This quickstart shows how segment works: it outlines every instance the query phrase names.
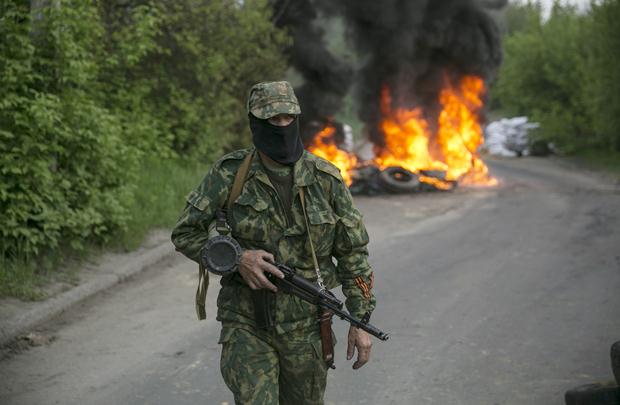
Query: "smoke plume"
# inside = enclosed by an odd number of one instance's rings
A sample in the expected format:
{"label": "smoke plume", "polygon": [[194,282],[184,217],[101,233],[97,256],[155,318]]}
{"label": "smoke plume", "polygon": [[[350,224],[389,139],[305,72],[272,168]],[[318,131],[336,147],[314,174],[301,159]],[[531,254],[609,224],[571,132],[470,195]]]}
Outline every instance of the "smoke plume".
{"label": "smoke plume", "polygon": [[[341,0],[337,2],[326,0],[276,0],[274,7],[276,22],[279,26],[289,28],[295,41],[290,52],[292,65],[305,77],[305,85],[298,91],[306,120],[329,116],[337,110],[350,85],[351,77],[355,77],[360,118],[365,122],[372,141],[381,145],[382,136],[379,131],[381,90],[386,85],[390,90],[393,106],[410,108],[422,106],[431,123],[439,112],[438,97],[447,80],[454,82],[465,75],[476,75],[489,80],[501,62],[500,35],[495,23],[485,9],[503,7],[507,0]],[[353,76],[351,67],[342,64],[325,49],[321,30],[313,24],[318,8],[326,13],[340,13],[346,21],[350,41],[367,63]]]}
{"label": "smoke plume", "polygon": [[487,79],[491,77],[501,62],[500,35],[495,23],[478,0],[384,0],[380,2],[369,0],[346,0],[342,3],[342,11],[349,25],[354,43],[357,49],[369,58],[359,75],[359,84],[360,118],[367,124],[371,140],[380,145],[382,137],[378,129],[381,115],[378,101],[383,85],[389,88],[394,106],[411,108],[421,106],[432,122],[439,110],[438,99],[446,80],[454,80],[466,75],[473,74]]}
{"label": "smoke plume", "polygon": [[293,44],[288,52],[291,65],[304,77],[304,85],[295,89],[300,102],[303,113],[301,117],[302,132],[312,121],[322,121],[334,115],[340,109],[343,97],[348,92],[353,76],[353,69],[334,57],[328,50],[323,39],[323,30],[316,25],[317,10],[314,3],[310,0],[276,0],[274,4],[274,21],[277,26],[287,28],[293,39]]}

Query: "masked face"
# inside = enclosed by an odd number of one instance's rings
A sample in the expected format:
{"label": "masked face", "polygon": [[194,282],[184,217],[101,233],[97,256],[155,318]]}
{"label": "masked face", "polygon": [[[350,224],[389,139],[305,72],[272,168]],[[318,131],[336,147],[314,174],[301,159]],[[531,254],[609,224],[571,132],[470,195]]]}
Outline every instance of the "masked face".
{"label": "masked face", "polygon": [[257,149],[273,160],[281,164],[292,166],[303,155],[303,146],[299,134],[299,123],[296,115],[292,122],[285,126],[273,125],[267,120],[257,118],[250,113],[250,127],[253,137],[253,142]]}

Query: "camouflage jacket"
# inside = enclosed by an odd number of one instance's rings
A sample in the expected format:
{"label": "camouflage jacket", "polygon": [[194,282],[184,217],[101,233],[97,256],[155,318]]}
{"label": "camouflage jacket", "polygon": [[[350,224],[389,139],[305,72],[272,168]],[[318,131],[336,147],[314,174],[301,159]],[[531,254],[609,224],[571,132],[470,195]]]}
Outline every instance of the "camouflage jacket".
{"label": "camouflage jacket", "polygon": [[[325,285],[330,289],[341,285],[346,298],[347,309],[358,318],[374,309],[375,299],[372,293],[373,275],[367,260],[368,236],[359,211],[354,207],[351,195],[336,166],[304,150],[302,158],[295,164],[292,211],[294,222],[289,227],[283,207],[257,154],[253,157],[245,183],[229,214],[232,236],[246,249],[261,249],[273,254],[277,262],[296,268],[299,274],[310,280],[316,279],[299,193],[299,187],[305,187],[306,205],[312,239]],[[233,151],[216,162],[198,187],[188,195],[186,206],[172,233],[172,240],[178,251],[194,261],[198,261],[200,251],[208,238],[208,228],[215,216],[215,210],[225,205],[237,170],[247,154],[252,153],[253,149]],[[218,297],[218,321],[254,325],[251,291],[239,274],[221,278],[222,287]],[[291,295],[279,293],[275,295],[275,329],[281,333],[316,323],[317,308]]]}

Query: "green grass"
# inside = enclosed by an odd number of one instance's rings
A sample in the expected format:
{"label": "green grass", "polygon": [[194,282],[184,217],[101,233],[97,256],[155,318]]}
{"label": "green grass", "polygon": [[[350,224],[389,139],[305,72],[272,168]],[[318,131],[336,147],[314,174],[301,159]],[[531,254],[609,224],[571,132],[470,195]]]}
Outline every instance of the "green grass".
{"label": "green grass", "polygon": [[620,180],[620,152],[606,150],[591,149],[580,151],[571,157],[576,163],[589,169],[606,172]]}
{"label": "green grass", "polygon": [[156,160],[152,159],[143,163],[135,194],[135,203],[130,209],[130,220],[127,231],[120,235],[117,242],[124,250],[132,250],[140,246],[149,230],[156,228],[171,228],[176,222],[181,211],[185,204],[185,198],[189,192],[197,186],[210,166],[192,161],[178,159],[172,160]]}
{"label": "green grass", "polygon": [[41,287],[49,280],[49,276],[48,272],[38,270],[35,263],[20,259],[10,261],[1,258],[2,262],[0,266],[0,297],[10,296],[26,300],[37,300],[45,298],[45,294],[41,291]]}
{"label": "green grass", "polygon": [[129,209],[130,220],[126,231],[112,236],[112,242],[104,246],[88,245],[83,251],[77,252],[65,249],[51,253],[42,258],[33,260],[23,257],[14,258],[9,260],[0,257],[0,297],[13,297],[25,300],[40,300],[47,297],[46,287],[55,282],[76,284],[79,278],[79,269],[86,258],[96,256],[107,251],[130,251],[139,247],[150,230],[158,228],[170,228],[175,224],[180,212],[184,208],[186,195],[197,186],[208,169],[209,165],[179,159],[163,160],[150,159],[143,162],[137,183],[133,204]]}
{"label": "green grass", "polygon": [[22,256],[8,260],[0,257],[0,297],[14,297],[24,300],[33,301],[45,299],[48,295],[47,287],[52,283],[60,283],[71,285],[77,285],[79,265],[92,250],[90,247],[84,251],[79,252],[61,251],[54,251],[36,259],[32,259]]}

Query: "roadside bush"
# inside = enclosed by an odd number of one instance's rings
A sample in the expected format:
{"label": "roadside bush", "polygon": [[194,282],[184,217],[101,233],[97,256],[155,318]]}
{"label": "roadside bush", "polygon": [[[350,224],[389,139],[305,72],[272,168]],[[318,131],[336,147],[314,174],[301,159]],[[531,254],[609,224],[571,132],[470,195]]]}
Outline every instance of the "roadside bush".
{"label": "roadside bush", "polygon": [[588,21],[587,34],[583,39],[587,44],[587,51],[584,65],[585,91],[585,99],[589,114],[592,119],[592,125],[594,132],[594,137],[593,141],[597,147],[611,147],[620,152],[620,24],[620,0],[608,0],[601,3],[593,3],[591,17]]}
{"label": "roadside bush", "polygon": [[586,141],[589,134],[589,128],[583,96],[583,76],[579,67],[583,62],[585,51],[581,38],[583,34],[582,21],[573,8],[555,5],[548,21],[544,23],[539,19],[531,21],[528,26],[505,39],[505,61],[499,73],[499,79],[494,89],[494,95],[499,98],[501,106],[513,114],[530,116],[532,120],[541,122],[541,128],[536,132],[539,136],[552,141],[569,152],[580,146]]}
{"label": "roadside bush", "polygon": [[[210,161],[224,150],[241,145],[249,140],[245,112],[245,101],[249,87],[255,82],[282,78],[287,61],[282,57],[283,48],[290,43],[284,32],[275,29],[269,18],[270,8],[267,0],[244,1],[242,7],[238,1],[226,0],[196,1],[192,0],[166,1],[151,1],[137,15],[129,1],[123,7],[106,5],[105,12],[111,47],[133,57],[137,52],[128,52],[127,47],[134,47],[132,39],[136,34],[126,35],[128,29],[135,30],[138,22],[145,27],[137,32],[148,32],[156,26],[157,34],[142,58],[125,58],[114,67],[109,75],[110,79],[119,77],[119,82],[128,82],[140,90],[131,92],[145,95],[139,100],[148,111],[156,112],[149,115],[160,133],[170,135],[170,143],[174,151],[180,155]],[[121,94],[122,102],[112,98],[110,107],[121,105],[126,112],[125,94]],[[108,84],[117,80],[105,80]]]}
{"label": "roadside bush", "polygon": [[509,34],[505,38],[505,59],[491,92],[495,105],[508,114],[527,115],[542,124],[536,134],[540,138],[555,143],[563,152],[574,153],[587,148],[608,151],[620,149],[620,29],[616,22],[620,17],[620,0],[603,0],[591,4],[592,10],[587,13],[580,13],[573,7],[555,3],[548,21],[543,21],[539,8],[532,4],[520,5],[511,5],[508,15],[516,21],[516,27],[506,29]]}
{"label": "roadside bush", "polygon": [[[137,207],[149,192],[157,197],[159,190],[136,190],[146,184],[144,177],[158,172],[154,167],[158,161],[179,164],[184,159],[209,161],[226,149],[239,145],[248,134],[244,103],[249,86],[254,82],[282,77],[286,64],[281,49],[289,43],[286,35],[272,26],[267,0],[215,0],[143,1],[137,0],[28,2],[9,0],[0,5],[0,167],[2,175],[0,183],[0,257],[1,271],[19,269],[18,263],[33,263],[64,250],[81,251],[87,244],[103,244],[122,235],[135,233],[127,227],[139,225],[141,234],[150,226],[169,222],[147,215],[137,218],[145,207]],[[29,4],[54,4],[31,9]],[[19,279],[0,274],[0,280]],[[135,247],[135,236],[129,244]]]}
{"label": "roadside bush", "polygon": [[131,198],[131,176],[138,162],[123,141],[119,120],[99,105],[91,93],[90,84],[98,74],[96,44],[101,38],[96,11],[87,6],[52,8],[45,11],[47,30],[51,36],[40,50],[31,43],[28,21],[30,11],[16,2],[8,5],[0,21],[2,56],[2,71],[0,75],[0,90],[3,95],[0,111],[1,132],[0,155],[2,182],[0,186],[2,255],[11,257],[39,255],[45,249],[54,249],[64,244],[78,250],[88,240],[104,240],[107,235],[123,226],[126,219],[124,213]]}

